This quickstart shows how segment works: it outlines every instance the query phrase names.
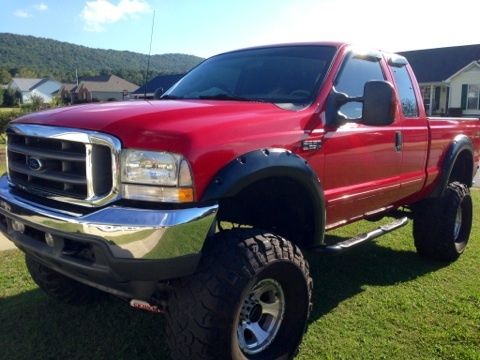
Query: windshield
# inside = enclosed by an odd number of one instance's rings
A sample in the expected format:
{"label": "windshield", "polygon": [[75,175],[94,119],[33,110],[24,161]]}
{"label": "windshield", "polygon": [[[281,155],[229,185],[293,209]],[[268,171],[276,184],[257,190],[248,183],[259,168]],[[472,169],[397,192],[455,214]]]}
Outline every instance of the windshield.
{"label": "windshield", "polygon": [[335,53],[336,49],[330,46],[288,46],[246,50],[219,55],[208,59],[194,69],[164,94],[163,99],[205,99],[271,102],[289,108],[303,107],[312,103],[323,80]]}

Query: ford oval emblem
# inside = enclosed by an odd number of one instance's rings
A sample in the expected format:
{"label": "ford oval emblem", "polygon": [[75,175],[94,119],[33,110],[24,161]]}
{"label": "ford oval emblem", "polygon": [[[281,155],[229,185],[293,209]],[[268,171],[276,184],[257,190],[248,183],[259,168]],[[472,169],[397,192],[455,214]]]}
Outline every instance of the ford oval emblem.
{"label": "ford oval emblem", "polygon": [[43,166],[42,162],[38,159],[33,157],[28,157],[27,160],[27,167],[31,170],[35,171],[39,171],[42,170]]}

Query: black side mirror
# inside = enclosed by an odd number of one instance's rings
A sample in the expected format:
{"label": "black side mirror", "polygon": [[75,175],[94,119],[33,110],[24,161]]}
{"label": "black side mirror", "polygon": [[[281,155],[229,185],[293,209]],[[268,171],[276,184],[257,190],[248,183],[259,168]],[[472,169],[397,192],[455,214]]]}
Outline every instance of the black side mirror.
{"label": "black side mirror", "polygon": [[160,99],[164,92],[164,89],[162,88],[157,88],[154,93],[154,99],[156,100]]}
{"label": "black side mirror", "polygon": [[369,81],[364,85],[363,103],[362,118],[361,123],[366,125],[377,126],[383,126],[393,124],[395,117],[395,96],[393,87],[389,82],[383,81]]}
{"label": "black side mirror", "polygon": [[[395,96],[393,87],[389,82],[383,81],[369,81],[364,86],[364,93],[362,97],[349,97],[347,94],[337,91],[334,86],[327,100],[326,109],[326,121],[328,126],[337,127],[345,124],[350,121],[373,126],[382,126],[391,124],[394,120],[395,100]],[[362,110],[362,117],[355,119],[349,118],[340,111],[341,106],[351,102],[359,102],[363,103]]]}
{"label": "black side mirror", "polygon": [[[342,106],[349,102],[353,101],[354,98],[350,98],[346,93],[339,92],[333,87],[331,92],[328,97],[326,105],[326,121],[328,126],[340,126],[348,122],[349,118],[339,111]],[[356,97],[354,101],[359,101]]]}

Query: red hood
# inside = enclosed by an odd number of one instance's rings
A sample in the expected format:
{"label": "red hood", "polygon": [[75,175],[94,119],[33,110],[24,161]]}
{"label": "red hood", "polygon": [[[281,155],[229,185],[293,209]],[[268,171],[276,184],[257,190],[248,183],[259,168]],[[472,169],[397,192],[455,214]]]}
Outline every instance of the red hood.
{"label": "red hood", "polygon": [[113,135],[121,140],[123,147],[128,148],[168,151],[182,154],[192,163],[199,194],[219,168],[243,153],[267,147],[277,147],[293,149],[305,135],[303,129],[312,116],[311,108],[297,112],[282,109],[272,104],[264,103],[229,101],[184,100],[119,102],[68,107],[26,115],[16,120],[16,122],[76,128],[98,131]]}
{"label": "red hood", "polygon": [[[200,136],[211,135],[215,132],[219,134],[228,129],[231,137],[242,137],[245,141],[245,136],[260,135],[258,131],[253,132],[252,126],[264,128],[273,119],[278,125],[282,118],[298,118],[298,113],[281,109],[272,104],[245,102],[192,100],[170,101],[138,101],[83,105],[62,108],[29,114],[14,121],[16,122],[76,128],[99,131],[119,137],[125,147],[152,148],[160,148],[164,150],[177,150],[174,145],[162,141],[158,143],[154,142],[152,136],[171,140],[178,139],[185,140]],[[243,129],[248,129],[248,134],[240,134]],[[270,133],[274,128],[273,123],[269,129]]]}

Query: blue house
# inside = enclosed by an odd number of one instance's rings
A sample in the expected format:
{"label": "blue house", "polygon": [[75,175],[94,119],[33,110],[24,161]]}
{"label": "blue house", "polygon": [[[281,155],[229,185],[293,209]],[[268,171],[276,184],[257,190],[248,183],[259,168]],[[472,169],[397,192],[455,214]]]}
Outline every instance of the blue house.
{"label": "blue house", "polygon": [[151,80],[147,82],[146,86],[144,85],[137,89],[130,97],[136,99],[145,99],[145,87],[146,89],[146,99],[154,99],[154,94],[157,89],[161,89],[163,93],[172,86],[186,74],[175,74],[173,75],[160,75]]}

